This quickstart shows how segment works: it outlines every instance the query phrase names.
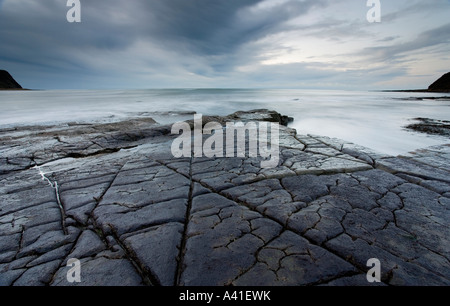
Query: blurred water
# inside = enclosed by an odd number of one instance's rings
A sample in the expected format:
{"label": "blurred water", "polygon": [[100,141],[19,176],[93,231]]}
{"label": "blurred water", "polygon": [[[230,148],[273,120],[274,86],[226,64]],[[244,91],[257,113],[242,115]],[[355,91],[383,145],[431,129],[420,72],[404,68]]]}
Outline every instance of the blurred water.
{"label": "blurred water", "polygon": [[295,118],[292,127],[297,129],[299,134],[313,134],[339,138],[359,144],[387,154],[397,155],[432,145],[450,143],[450,139],[440,136],[431,136],[404,130],[404,126],[408,124],[412,118],[421,117],[444,120],[450,120],[450,101],[424,100],[408,100],[403,98],[414,97],[436,97],[444,94],[416,93],[367,92],[296,90],[223,89],[165,89],[161,90],[80,90],[75,91],[63,90],[39,91],[0,91],[0,128],[21,125],[48,124],[73,121],[88,122],[92,121],[99,122],[120,120],[129,117],[150,116],[162,123],[180,120],[193,119],[192,115],[172,117],[154,115],[153,112],[164,112],[195,111],[204,115],[227,115],[236,111],[263,108],[272,109]]}

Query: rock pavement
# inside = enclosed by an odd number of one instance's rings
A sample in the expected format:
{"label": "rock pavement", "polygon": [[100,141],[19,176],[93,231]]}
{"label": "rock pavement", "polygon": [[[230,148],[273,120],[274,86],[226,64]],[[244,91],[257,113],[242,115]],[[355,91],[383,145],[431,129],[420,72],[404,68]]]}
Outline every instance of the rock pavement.
{"label": "rock pavement", "polygon": [[[282,286],[317,285],[345,286],[354,285],[370,285],[366,278],[368,259],[377,258],[381,264],[381,285],[450,285],[450,174],[450,145],[427,148],[399,157],[387,156],[348,142],[321,136],[301,135],[286,126],[280,129],[280,162],[277,168],[260,169],[260,158],[173,158],[169,149],[174,138],[168,125],[159,125],[149,117],[104,124],[71,124],[42,127],[20,127],[0,130],[0,286],[43,285],[59,286],[76,285],[146,285],[179,286],[208,285],[213,286],[236,285],[249,286],[278,285]],[[222,122],[229,120],[280,120],[273,112],[261,110],[248,113],[240,112],[224,118],[209,118]],[[67,262],[71,257],[81,261],[81,283],[69,283]]]}

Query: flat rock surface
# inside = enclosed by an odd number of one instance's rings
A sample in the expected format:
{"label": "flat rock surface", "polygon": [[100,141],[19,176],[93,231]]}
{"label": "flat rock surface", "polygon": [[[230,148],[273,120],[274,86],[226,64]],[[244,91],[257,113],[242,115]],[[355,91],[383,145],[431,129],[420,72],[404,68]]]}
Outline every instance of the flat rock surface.
{"label": "flat rock surface", "polygon": [[[148,117],[127,121],[107,124],[72,124],[57,126],[15,128],[0,131],[0,285],[53,285],[57,286],[80,285],[187,285],[237,285],[252,286],[275,285],[367,285],[368,259],[377,258],[381,264],[381,285],[450,285],[450,166],[450,145],[426,148],[401,157],[387,156],[345,141],[312,135],[297,135],[294,130],[284,127],[280,128],[280,159],[277,168],[260,168],[261,158],[173,158],[170,149],[175,136],[170,134],[170,126],[160,125]],[[66,265],[72,257],[81,262],[81,283],[69,283],[67,277],[70,267]],[[266,120],[260,109],[257,116],[240,112],[219,120]]]}

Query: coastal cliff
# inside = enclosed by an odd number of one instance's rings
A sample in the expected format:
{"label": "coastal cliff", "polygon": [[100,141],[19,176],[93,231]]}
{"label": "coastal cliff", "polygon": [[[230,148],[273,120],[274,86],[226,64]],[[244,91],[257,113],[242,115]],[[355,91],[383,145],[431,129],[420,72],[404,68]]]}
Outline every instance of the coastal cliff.
{"label": "coastal cliff", "polygon": [[450,72],[445,74],[444,75],[432,84],[429,86],[428,91],[437,92],[450,92]]}
{"label": "coastal cliff", "polygon": [[8,71],[4,70],[0,70],[0,90],[9,89],[23,89],[21,85],[14,79]]}

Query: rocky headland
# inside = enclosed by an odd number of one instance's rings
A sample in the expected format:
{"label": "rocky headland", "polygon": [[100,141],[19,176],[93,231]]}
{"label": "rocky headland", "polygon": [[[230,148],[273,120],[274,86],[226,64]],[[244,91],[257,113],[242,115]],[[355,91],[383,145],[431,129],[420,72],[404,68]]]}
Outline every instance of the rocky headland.
{"label": "rocky headland", "polygon": [[[170,149],[173,138],[170,125],[161,125],[150,118],[137,118],[120,122],[101,124],[72,123],[52,126],[28,126],[0,130],[0,285],[49,285],[54,286],[79,285],[141,285],[186,286],[263,285],[373,285],[367,282],[368,259],[377,258],[381,265],[381,285],[450,285],[450,162],[450,144],[423,149],[404,156],[388,156],[348,142],[321,136],[303,135],[285,126],[280,126],[280,159],[277,168],[260,169],[261,157],[243,158],[173,158]],[[289,120],[274,112],[259,110],[252,112],[239,112],[226,117],[207,117],[204,122]],[[81,261],[81,283],[68,283],[68,263],[72,257]]]}
{"label": "rocky headland", "polygon": [[429,86],[428,91],[433,92],[450,92],[450,72],[445,74],[432,84]]}
{"label": "rocky headland", "polygon": [[[449,93],[450,91],[450,71],[442,76],[434,82],[426,89],[420,89],[398,90],[385,90],[385,92],[407,92],[428,93]],[[440,99],[443,97],[434,97],[430,99]],[[429,97],[425,97],[421,98],[418,99],[429,99],[431,98]]]}
{"label": "rocky headland", "polygon": [[23,89],[21,85],[10,75],[10,73],[5,70],[0,70],[0,90],[18,90]]}

